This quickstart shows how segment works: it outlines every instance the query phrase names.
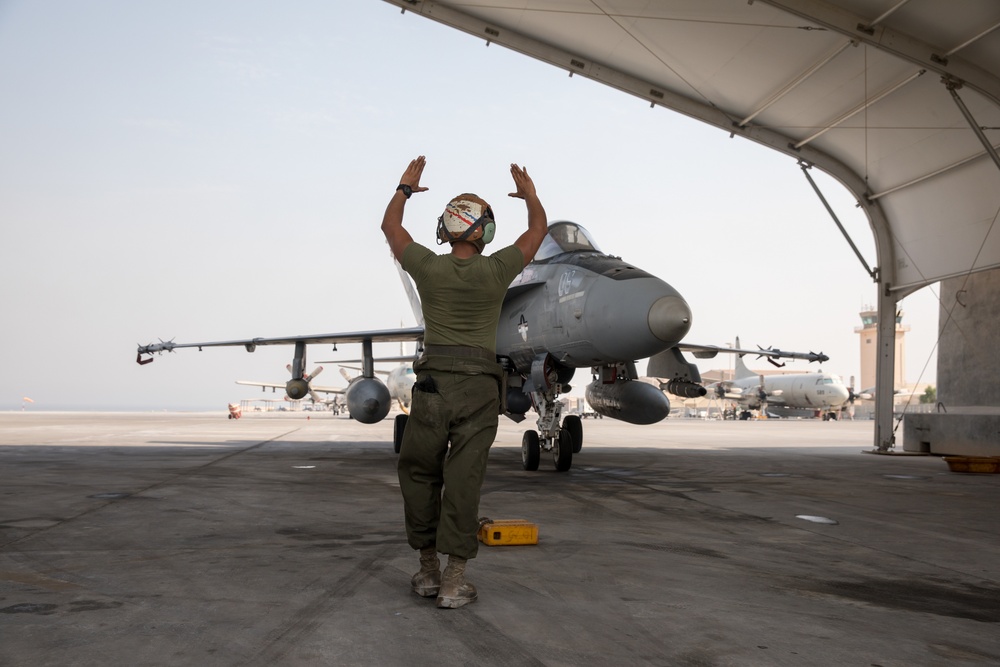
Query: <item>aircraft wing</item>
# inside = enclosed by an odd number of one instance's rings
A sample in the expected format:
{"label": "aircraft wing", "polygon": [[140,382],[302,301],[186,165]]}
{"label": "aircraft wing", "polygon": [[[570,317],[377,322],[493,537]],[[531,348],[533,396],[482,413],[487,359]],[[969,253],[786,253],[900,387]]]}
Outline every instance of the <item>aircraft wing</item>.
{"label": "aircraft wing", "polygon": [[[285,390],[287,384],[281,383],[273,383],[249,381],[244,381],[236,381],[236,384],[242,385]],[[310,391],[315,392],[343,394],[346,390],[344,388],[334,387],[324,387],[314,386],[310,384]]]}
{"label": "aircraft wing", "polygon": [[137,360],[140,364],[149,363],[152,359],[142,359],[142,355],[174,351],[175,349],[186,348],[225,347],[227,346],[242,347],[251,352],[261,345],[333,344],[376,342],[405,342],[422,340],[424,327],[405,328],[352,332],[269,338],[256,338],[239,340],[192,343],[177,343],[172,340],[137,346]]}
{"label": "aircraft wing", "polygon": [[236,381],[236,384],[242,385],[276,389],[280,389],[284,390],[286,384],[268,383],[264,382],[244,381]]}
{"label": "aircraft wing", "polygon": [[[402,363],[415,361],[418,357],[413,354],[408,355],[381,357],[374,357],[372,361],[376,363],[383,362],[393,362]],[[364,363],[364,359],[346,359],[342,360],[324,360],[314,362],[321,364],[337,364],[339,365]]]}
{"label": "aircraft wing", "polygon": [[330,387],[314,386],[310,385],[310,390],[313,392],[328,393],[341,394],[345,393],[346,389],[337,387]]}
{"label": "aircraft wing", "polygon": [[[356,371],[363,372],[363,368],[361,367],[344,365],[337,362],[322,362],[325,363],[338,363],[341,367],[343,369]],[[374,369],[375,374],[385,375],[389,375],[390,371]],[[354,363],[361,363],[360,361]]]}
{"label": "aircraft wing", "polygon": [[694,357],[700,359],[712,359],[720,353],[744,355],[748,354],[755,355],[759,358],[778,359],[782,358],[806,360],[810,362],[825,362],[829,360],[828,356],[822,353],[807,352],[809,353],[784,351],[776,348],[759,348],[755,350],[736,348],[724,346],[701,345],[685,343],[678,343],[675,347],[683,351],[691,352]]}

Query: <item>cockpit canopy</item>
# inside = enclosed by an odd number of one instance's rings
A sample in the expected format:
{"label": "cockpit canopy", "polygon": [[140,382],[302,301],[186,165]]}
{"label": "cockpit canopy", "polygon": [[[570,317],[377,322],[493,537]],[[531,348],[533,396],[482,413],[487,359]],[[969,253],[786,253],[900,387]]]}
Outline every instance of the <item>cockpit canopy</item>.
{"label": "cockpit canopy", "polygon": [[568,252],[601,252],[584,227],[575,223],[567,221],[558,221],[549,225],[547,234],[535,256],[535,260],[544,260]]}

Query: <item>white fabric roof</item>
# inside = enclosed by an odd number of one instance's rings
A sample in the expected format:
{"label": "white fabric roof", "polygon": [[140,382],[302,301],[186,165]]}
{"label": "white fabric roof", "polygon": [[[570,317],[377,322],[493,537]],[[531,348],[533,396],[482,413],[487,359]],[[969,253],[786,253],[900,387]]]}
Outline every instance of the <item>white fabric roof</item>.
{"label": "white fabric roof", "polygon": [[923,285],[971,271],[1000,267],[1000,229],[993,229],[1000,212],[1000,168],[968,121],[941,77],[954,81],[957,94],[992,147],[1000,146],[1000,1],[981,0],[615,0],[385,0],[397,6],[714,125],[793,156],[832,175],[854,193],[870,219],[876,243],[880,282],[898,299]]}

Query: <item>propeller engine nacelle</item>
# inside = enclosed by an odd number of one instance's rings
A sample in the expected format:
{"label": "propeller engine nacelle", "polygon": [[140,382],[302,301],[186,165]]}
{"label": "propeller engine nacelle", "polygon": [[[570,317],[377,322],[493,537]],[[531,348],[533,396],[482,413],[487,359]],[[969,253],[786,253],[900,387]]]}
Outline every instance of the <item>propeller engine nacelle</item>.
{"label": "propeller engine nacelle", "polygon": [[665,418],[670,412],[670,404],[665,394],[655,386],[644,382],[630,381],[621,381],[610,384],[605,384],[598,380],[586,386],[585,397],[592,409],[599,414],[631,423],[643,425],[656,423]]}
{"label": "propeller engine nacelle", "polygon": [[361,378],[354,379],[347,388],[345,394],[348,410],[352,418],[361,423],[370,424],[379,422],[387,416],[391,405],[390,393],[385,384],[376,378]]}
{"label": "propeller engine nacelle", "polygon": [[309,392],[309,385],[307,381],[303,379],[291,379],[286,384],[286,394],[289,400],[300,400],[307,396]]}

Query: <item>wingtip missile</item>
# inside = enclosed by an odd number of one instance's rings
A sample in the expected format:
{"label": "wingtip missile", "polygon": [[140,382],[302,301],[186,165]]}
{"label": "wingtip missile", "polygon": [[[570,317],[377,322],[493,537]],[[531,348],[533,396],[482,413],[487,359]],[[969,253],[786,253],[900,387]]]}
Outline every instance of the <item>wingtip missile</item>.
{"label": "wingtip missile", "polygon": [[791,352],[785,351],[775,348],[769,346],[765,348],[758,345],[759,353],[757,358],[765,357],[776,366],[780,365],[773,361],[772,359],[781,358],[805,360],[811,363],[816,362],[824,363],[829,360],[828,356],[821,352],[817,353],[810,351],[809,353]]}
{"label": "wingtip missile", "polygon": [[[172,352],[176,345],[172,339],[168,341],[164,341],[160,338],[160,342],[143,345],[137,345],[137,364],[144,365],[153,362],[152,355],[164,352]],[[143,359],[142,354],[150,355],[150,359]]]}

